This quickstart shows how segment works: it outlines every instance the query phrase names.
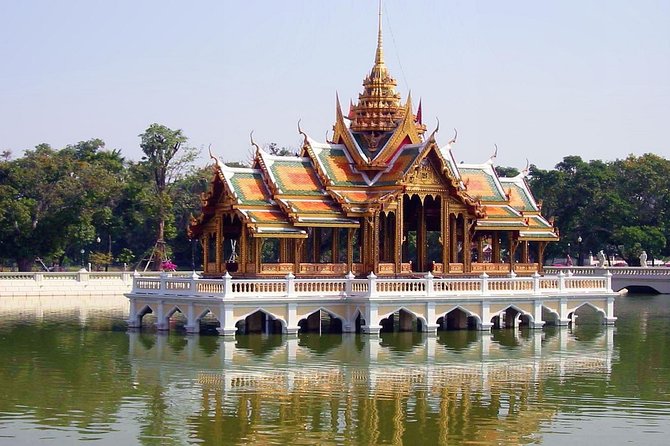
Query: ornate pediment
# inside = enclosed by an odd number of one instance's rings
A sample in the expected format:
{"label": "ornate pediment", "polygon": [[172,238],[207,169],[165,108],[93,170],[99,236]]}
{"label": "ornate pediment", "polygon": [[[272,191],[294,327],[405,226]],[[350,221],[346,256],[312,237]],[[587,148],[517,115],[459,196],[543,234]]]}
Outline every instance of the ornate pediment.
{"label": "ornate pediment", "polygon": [[425,157],[418,162],[417,165],[408,172],[405,177],[405,184],[409,186],[415,186],[447,189],[447,180],[441,172],[434,166],[429,157]]}

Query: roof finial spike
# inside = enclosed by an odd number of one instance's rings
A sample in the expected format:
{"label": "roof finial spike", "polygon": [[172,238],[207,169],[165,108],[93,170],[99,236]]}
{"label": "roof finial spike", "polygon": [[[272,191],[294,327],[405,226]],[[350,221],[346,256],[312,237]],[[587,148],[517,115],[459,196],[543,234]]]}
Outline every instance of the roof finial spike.
{"label": "roof finial spike", "polygon": [[498,153],[498,148],[497,144],[494,144],[494,152],[488,160],[487,159],[487,164],[493,165]]}
{"label": "roof finial spike", "polygon": [[250,133],[250,139],[252,146],[254,146],[256,150],[256,153],[259,153],[261,150],[257,143],[254,141],[253,136],[254,131],[252,130]]}
{"label": "roof finial spike", "polygon": [[375,60],[375,64],[379,65],[385,63],[383,62],[382,31],[382,0],[379,0],[378,15],[378,39]]}
{"label": "roof finial spike", "polygon": [[431,141],[435,142],[435,135],[439,130],[440,125],[439,120],[440,119],[436,117],[437,123],[436,127],[429,137],[427,141]]}
{"label": "roof finial spike", "polygon": [[303,145],[307,145],[308,141],[308,139],[307,135],[302,129],[300,123],[301,125],[301,119],[299,119],[297,124],[299,135],[300,133],[303,137],[304,138]]}
{"label": "roof finial spike", "polygon": [[530,165],[528,157],[526,160],[526,165],[524,169],[522,170],[520,174],[522,178],[526,178],[529,174],[530,170]]}
{"label": "roof finial spike", "polygon": [[454,135],[452,139],[447,143],[451,145],[456,144],[457,140],[458,133],[456,128],[454,128]]}
{"label": "roof finial spike", "polygon": [[215,164],[214,166],[219,168],[219,169],[221,168],[221,164],[219,160],[212,152],[211,148],[211,144],[209,144],[208,149],[210,158],[214,160]]}

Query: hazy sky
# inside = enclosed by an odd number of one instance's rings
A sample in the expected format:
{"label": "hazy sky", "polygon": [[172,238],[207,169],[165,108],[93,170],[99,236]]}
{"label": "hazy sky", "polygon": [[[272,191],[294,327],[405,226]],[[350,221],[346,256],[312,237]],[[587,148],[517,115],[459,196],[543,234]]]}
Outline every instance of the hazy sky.
{"label": "hazy sky", "polygon": [[[57,148],[97,136],[132,160],[140,157],[138,134],[155,121],[184,131],[192,145],[205,148],[210,144],[221,159],[232,161],[248,158],[250,130],[260,145],[275,142],[281,146],[297,147],[301,140],[296,129],[298,118],[311,137],[323,141],[335,121],[335,95],[338,91],[344,107],[362,90],[361,82],[373,63],[376,40],[377,0],[190,1],[0,0],[0,150],[11,149],[15,155],[44,141]],[[670,157],[670,0],[563,0],[557,1],[385,0],[384,47],[387,65],[397,80],[404,101],[410,89],[415,103],[422,97],[424,121],[432,131],[438,117],[442,126],[437,141],[446,144],[456,126],[460,135],[454,151],[457,161],[484,162],[498,144],[498,165],[523,167],[526,160],[548,169],[568,155],[607,160],[648,152]]]}

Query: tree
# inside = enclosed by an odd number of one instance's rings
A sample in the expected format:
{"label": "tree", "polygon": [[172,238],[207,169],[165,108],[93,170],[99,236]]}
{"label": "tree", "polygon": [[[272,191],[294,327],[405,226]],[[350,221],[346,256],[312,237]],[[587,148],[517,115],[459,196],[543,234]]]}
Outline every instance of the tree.
{"label": "tree", "polygon": [[[14,259],[22,271],[30,270],[37,255],[61,263],[67,254],[74,257],[97,236],[93,217],[102,210],[113,205],[116,195],[120,190],[120,179],[107,165],[100,162],[98,157],[111,159],[115,156],[101,155],[104,144],[101,140],[90,140],[58,151],[45,144],[40,144],[33,150],[27,150],[22,158],[0,163],[0,228],[0,251],[4,257]],[[88,156],[83,156],[75,149],[79,145],[86,145]]]}
{"label": "tree", "polygon": [[501,177],[505,177],[509,178],[517,176],[520,172],[517,168],[513,167],[512,167],[495,166],[495,170],[498,176]]}
{"label": "tree", "polygon": [[639,256],[643,250],[647,251],[650,255],[659,254],[666,246],[666,238],[663,232],[663,228],[644,226],[625,226],[617,229],[614,234],[614,238],[616,245],[619,249],[619,255],[625,259],[629,265],[633,264],[637,264]]}
{"label": "tree", "polygon": [[141,139],[140,146],[145,155],[143,162],[152,176],[156,203],[155,212],[156,222],[155,247],[154,256],[158,259],[154,263],[154,268],[158,269],[161,261],[167,259],[166,238],[166,223],[172,228],[172,219],[173,201],[170,193],[171,185],[183,174],[185,169],[190,166],[197,155],[197,151],[193,148],[185,147],[180,156],[176,156],[187,140],[180,129],[173,130],[163,125],[154,123],[148,127],[146,131],[140,135]]}

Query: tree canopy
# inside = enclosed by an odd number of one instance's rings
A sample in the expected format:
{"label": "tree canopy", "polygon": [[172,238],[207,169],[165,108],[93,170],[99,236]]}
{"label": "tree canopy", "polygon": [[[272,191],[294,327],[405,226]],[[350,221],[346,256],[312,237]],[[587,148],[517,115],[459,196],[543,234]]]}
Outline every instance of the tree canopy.
{"label": "tree canopy", "polygon": [[[187,146],[187,139],[182,132],[159,124],[151,124],[140,136],[144,158],[136,162],[126,160],[119,150],[108,150],[101,139],[81,141],[57,150],[43,143],[13,159],[10,151],[0,152],[0,263],[17,265],[22,271],[34,268],[37,256],[47,264],[77,266],[88,263],[104,265],[111,261],[132,266],[145,257],[160,239],[167,250],[157,256],[168,256],[181,268],[199,267],[199,244],[187,238],[186,229],[191,216],[200,213],[200,194],[206,190],[212,175],[210,167],[196,167],[197,150]],[[642,250],[647,251],[649,258],[670,256],[670,161],[653,153],[607,162],[598,160],[584,161],[580,156],[567,156],[552,169],[544,170],[531,165],[528,180],[535,195],[542,203],[542,212],[547,217],[553,217],[561,235],[561,242],[548,244],[546,256],[564,257],[571,250],[575,258],[581,248],[583,257],[601,250],[624,257],[630,264],[635,264]],[[266,148],[274,153],[294,154],[293,150],[272,144]],[[512,176],[520,173],[516,169],[498,166],[497,170],[501,175]]]}

